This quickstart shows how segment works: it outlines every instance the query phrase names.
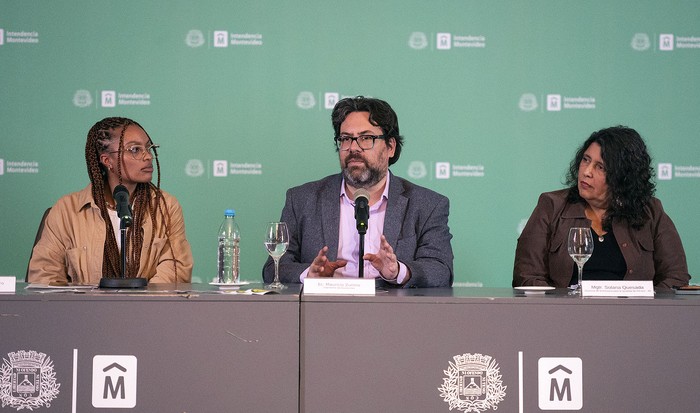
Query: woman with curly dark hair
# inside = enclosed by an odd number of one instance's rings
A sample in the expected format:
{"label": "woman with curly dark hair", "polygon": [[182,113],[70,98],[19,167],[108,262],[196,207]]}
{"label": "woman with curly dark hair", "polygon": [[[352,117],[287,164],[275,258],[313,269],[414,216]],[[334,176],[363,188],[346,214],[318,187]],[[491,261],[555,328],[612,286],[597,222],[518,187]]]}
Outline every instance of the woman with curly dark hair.
{"label": "woman with curly dark hair", "polygon": [[[77,283],[98,284],[102,277],[115,278],[122,274],[120,224],[113,195],[115,187],[121,185],[128,190],[133,210],[133,223],[126,232],[126,267],[123,272],[127,278],[141,277],[153,282],[190,282],[193,264],[192,252],[186,237],[182,210],[177,199],[160,188],[160,167],[157,150],[150,137],[138,123],[130,119],[111,116],[98,122],[88,132],[85,148],[85,157],[90,183],[84,190],[66,195],[59,199],[48,214],[42,236],[34,248],[28,271],[28,281],[35,283]],[[157,173],[157,183],[153,185],[154,159]]]}
{"label": "woman with curly dark hair", "polygon": [[580,147],[570,165],[567,177],[568,188],[542,194],[517,243],[512,286],[543,286],[568,287],[578,283],[578,270],[567,251],[568,230],[573,227],[590,227],[593,233],[594,245],[593,254],[583,267],[583,280],[653,280],[656,288],[669,288],[687,285],[690,278],[681,239],[672,221],[664,211],[661,203],[654,195],[653,168],[645,143],[636,130],[623,126],[615,126],[595,132]]}

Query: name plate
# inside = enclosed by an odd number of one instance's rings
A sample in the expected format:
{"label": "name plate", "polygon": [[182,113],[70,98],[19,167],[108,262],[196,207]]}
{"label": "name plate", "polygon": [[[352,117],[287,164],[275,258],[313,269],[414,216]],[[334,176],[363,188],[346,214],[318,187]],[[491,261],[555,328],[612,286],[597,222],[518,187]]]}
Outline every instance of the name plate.
{"label": "name plate", "polygon": [[371,278],[310,278],[308,277],[304,279],[303,292],[305,294],[332,295],[375,295],[375,279]]}
{"label": "name plate", "polygon": [[582,296],[587,297],[654,297],[653,281],[599,281],[593,280],[585,281],[582,281]]}
{"label": "name plate", "polygon": [[12,293],[16,292],[16,277],[12,276],[0,276],[0,293]]}

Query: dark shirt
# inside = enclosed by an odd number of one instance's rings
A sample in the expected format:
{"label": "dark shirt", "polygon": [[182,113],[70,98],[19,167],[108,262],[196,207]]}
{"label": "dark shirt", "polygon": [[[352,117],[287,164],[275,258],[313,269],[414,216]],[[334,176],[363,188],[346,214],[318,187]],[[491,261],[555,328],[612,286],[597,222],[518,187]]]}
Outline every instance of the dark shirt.
{"label": "dark shirt", "polygon": [[[627,266],[614,234],[611,230],[603,236],[603,241],[598,240],[600,236],[592,230],[594,245],[593,253],[590,258],[585,264],[583,268],[583,280],[623,280],[627,270]],[[574,285],[578,283],[578,267],[574,265],[570,285]]]}

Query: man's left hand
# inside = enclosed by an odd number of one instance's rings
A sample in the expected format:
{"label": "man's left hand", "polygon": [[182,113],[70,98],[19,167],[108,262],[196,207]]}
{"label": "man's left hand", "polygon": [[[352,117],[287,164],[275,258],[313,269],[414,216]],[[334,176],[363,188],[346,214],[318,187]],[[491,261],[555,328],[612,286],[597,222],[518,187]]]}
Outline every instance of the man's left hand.
{"label": "man's left hand", "polygon": [[363,256],[363,259],[371,263],[380,273],[383,278],[387,280],[395,280],[399,273],[399,265],[397,257],[394,253],[393,249],[383,234],[381,238],[379,251],[375,254],[368,253]]}

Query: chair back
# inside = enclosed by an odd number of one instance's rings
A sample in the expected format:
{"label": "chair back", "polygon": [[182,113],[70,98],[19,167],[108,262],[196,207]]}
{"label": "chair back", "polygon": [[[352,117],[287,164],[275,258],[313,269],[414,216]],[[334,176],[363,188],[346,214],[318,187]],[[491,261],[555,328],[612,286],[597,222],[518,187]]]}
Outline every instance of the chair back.
{"label": "chair back", "polygon": [[29,262],[31,262],[31,260],[33,253],[33,249],[36,245],[41,237],[44,229],[45,221],[52,207],[48,207],[45,211],[41,219],[37,232],[32,249],[30,253],[29,261],[27,266],[27,270],[25,276],[25,282],[28,282]]}

